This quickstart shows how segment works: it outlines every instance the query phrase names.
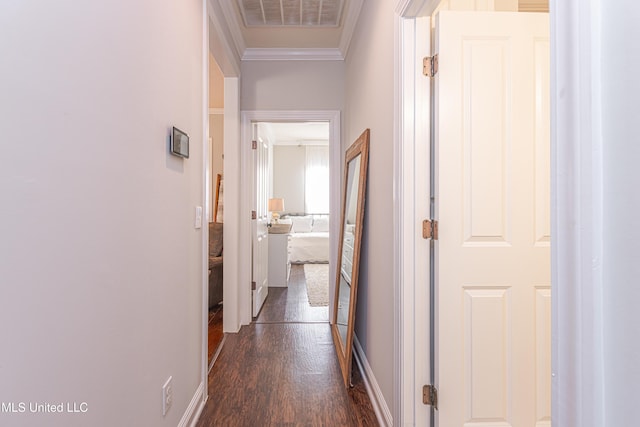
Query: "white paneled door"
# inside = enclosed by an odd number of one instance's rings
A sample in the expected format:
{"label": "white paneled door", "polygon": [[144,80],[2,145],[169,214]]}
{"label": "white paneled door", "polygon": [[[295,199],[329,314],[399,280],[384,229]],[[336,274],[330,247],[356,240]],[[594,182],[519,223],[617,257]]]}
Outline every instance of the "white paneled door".
{"label": "white paneled door", "polygon": [[439,427],[550,426],[550,238],[549,27],[547,14],[495,12],[458,12],[442,11],[436,17],[435,50],[438,54],[439,69],[435,79],[435,195],[439,232],[435,255],[436,299],[436,384],[439,392],[436,419]]}
{"label": "white paneled door", "polygon": [[269,184],[268,145],[257,137],[257,125],[254,126],[255,143],[253,153],[254,164],[253,165],[254,177],[253,181],[254,187],[253,198],[255,217],[252,221],[253,228],[252,232],[253,236],[252,257],[253,257],[252,282],[256,285],[252,293],[252,317],[257,316],[268,294],[268,208]]}

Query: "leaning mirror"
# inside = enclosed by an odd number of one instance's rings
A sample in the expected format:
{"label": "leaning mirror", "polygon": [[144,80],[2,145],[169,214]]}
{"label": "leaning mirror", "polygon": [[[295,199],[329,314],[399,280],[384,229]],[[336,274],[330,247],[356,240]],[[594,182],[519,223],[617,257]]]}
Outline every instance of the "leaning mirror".
{"label": "leaning mirror", "polygon": [[368,160],[369,130],[367,128],[347,150],[345,158],[345,172],[342,199],[341,224],[339,244],[335,292],[334,297],[334,309],[331,327],[333,338],[342,372],[345,385],[349,387],[351,375],[352,349],[359,270],[360,250],[364,213],[367,168]]}

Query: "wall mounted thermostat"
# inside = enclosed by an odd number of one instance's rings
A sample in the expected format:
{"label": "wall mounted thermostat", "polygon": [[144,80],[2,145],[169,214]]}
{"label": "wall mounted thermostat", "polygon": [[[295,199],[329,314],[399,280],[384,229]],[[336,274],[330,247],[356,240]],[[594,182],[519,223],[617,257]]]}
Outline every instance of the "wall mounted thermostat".
{"label": "wall mounted thermostat", "polygon": [[171,154],[181,157],[185,158],[189,158],[189,137],[186,133],[173,126],[170,138],[170,148]]}

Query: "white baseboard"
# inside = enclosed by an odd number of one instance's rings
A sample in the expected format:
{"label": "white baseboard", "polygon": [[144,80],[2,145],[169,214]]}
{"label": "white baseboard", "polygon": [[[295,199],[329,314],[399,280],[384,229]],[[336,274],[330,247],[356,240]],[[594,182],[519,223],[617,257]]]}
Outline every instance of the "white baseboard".
{"label": "white baseboard", "polygon": [[358,339],[354,333],[354,352],[356,363],[360,371],[368,394],[378,421],[382,427],[392,427],[393,425],[392,415],[381,391],[379,386]]}
{"label": "white baseboard", "polygon": [[201,413],[204,408],[205,402],[204,396],[205,384],[204,382],[201,382],[183,416],[178,425],[178,427],[195,427]]}

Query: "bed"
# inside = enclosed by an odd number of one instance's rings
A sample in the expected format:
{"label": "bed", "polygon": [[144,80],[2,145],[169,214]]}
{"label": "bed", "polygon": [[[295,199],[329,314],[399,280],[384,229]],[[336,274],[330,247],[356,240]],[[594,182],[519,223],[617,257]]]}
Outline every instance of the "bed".
{"label": "bed", "polygon": [[289,222],[292,224],[289,243],[289,261],[292,263],[329,263],[329,219],[328,215],[304,215],[302,216],[289,216],[280,221]]}

